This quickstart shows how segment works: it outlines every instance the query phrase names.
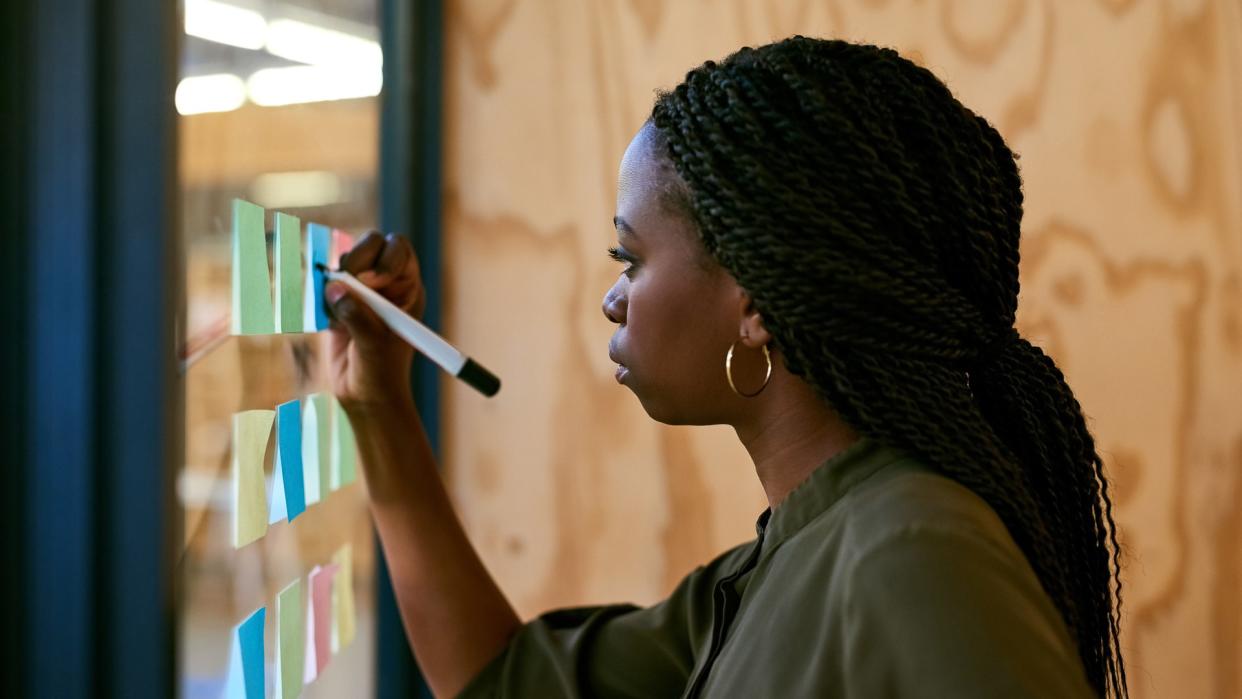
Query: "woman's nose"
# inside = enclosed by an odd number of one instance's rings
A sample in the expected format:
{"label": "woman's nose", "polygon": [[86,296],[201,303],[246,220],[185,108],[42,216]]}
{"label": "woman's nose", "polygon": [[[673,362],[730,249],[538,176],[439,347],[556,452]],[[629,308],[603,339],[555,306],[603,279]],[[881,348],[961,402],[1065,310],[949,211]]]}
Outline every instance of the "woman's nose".
{"label": "woman's nose", "polygon": [[626,319],[627,301],[625,293],[619,288],[622,284],[622,280],[618,280],[618,282],[611,287],[605,295],[602,305],[602,310],[607,319],[616,324],[623,324]]}

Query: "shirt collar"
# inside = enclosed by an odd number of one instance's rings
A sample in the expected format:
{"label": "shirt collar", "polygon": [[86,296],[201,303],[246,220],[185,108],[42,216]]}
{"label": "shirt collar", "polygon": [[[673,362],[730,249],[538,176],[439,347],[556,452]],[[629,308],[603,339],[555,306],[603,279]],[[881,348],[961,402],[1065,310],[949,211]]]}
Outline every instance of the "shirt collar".
{"label": "shirt collar", "polygon": [[775,510],[767,509],[759,517],[756,527],[766,552],[771,552],[782,542],[831,507],[856,485],[866,479],[880,469],[905,457],[904,452],[864,436],[816,468],[809,477],[788,494]]}

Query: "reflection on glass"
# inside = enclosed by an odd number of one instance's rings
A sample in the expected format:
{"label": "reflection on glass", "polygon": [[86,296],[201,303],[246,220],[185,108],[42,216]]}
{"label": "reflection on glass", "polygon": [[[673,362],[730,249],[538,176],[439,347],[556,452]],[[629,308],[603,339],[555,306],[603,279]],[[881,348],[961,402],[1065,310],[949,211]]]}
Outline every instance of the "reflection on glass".
{"label": "reflection on glass", "polygon": [[[325,370],[326,336],[322,333],[230,338],[231,201],[240,197],[266,208],[269,254],[275,211],[356,233],[377,223],[378,96],[382,71],[375,2],[359,0],[331,0],[291,2],[184,0],[185,35],[180,79],[175,98],[180,117],[180,173],[187,301],[182,349],[186,396],[186,454],[176,487],[185,512],[185,543],[177,575],[181,584],[179,690],[184,697],[219,697],[227,678],[233,628],[260,607],[267,607],[264,647],[268,696],[274,687],[276,668],[276,595],[297,579],[305,580],[315,566],[330,567],[344,544],[351,544],[357,628],[353,642],[339,649],[317,679],[306,685],[303,696],[368,696],[374,690],[373,534],[360,481],[325,496],[294,520],[273,523],[260,540],[234,550],[231,539],[232,416],[244,410],[274,410],[283,402],[330,390]],[[271,493],[275,434],[263,459],[266,487]]]}

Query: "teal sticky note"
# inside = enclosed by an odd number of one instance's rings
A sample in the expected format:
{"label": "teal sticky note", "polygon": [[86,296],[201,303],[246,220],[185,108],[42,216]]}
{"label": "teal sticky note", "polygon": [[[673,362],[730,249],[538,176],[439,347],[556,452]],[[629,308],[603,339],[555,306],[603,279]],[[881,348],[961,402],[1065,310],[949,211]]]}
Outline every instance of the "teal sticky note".
{"label": "teal sticky note", "polygon": [[327,330],[329,323],[323,295],[325,280],[324,275],[319,265],[328,266],[331,240],[331,228],[320,224],[308,223],[306,229],[306,284],[304,300],[304,331],[311,332]]}
{"label": "teal sticky note", "polygon": [[272,334],[275,330],[264,221],[264,210],[257,205],[238,199],[233,199],[232,252],[232,310],[231,330],[234,335]]}
{"label": "teal sticky note", "polygon": [[348,416],[339,402],[333,399],[332,457],[331,486],[334,490],[354,482],[356,477],[356,442]]}
{"label": "teal sticky note", "polygon": [[283,213],[277,213],[275,217],[275,235],[276,303],[275,307],[276,331],[282,333],[302,333],[304,316],[301,241],[301,224],[299,218]]}
{"label": "teal sticky note", "polygon": [[303,454],[301,401],[293,400],[278,406],[276,420],[278,466],[281,472],[284,491],[284,506],[290,523],[306,509],[306,494],[304,484],[304,469],[302,461]]}
{"label": "teal sticky note", "polygon": [[276,636],[277,652],[276,689],[274,696],[278,699],[293,699],[301,694],[304,684],[306,609],[303,580],[299,578],[288,586],[277,595],[276,602],[277,631]]}
{"label": "teal sticky note", "polygon": [[264,636],[265,608],[260,608],[235,628],[229,674],[226,687],[226,695],[231,699],[263,699],[265,695],[265,683]]}

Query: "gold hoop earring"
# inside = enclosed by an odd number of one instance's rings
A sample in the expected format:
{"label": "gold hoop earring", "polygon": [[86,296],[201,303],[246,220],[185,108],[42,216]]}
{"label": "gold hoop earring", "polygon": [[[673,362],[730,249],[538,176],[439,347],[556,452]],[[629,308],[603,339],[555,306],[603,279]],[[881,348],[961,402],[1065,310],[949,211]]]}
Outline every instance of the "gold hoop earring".
{"label": "gold hoop earring", "polygon": [[764,356],[767,367],[764,381],[758,390],[752,393],[744,393],[738,390],[732,377],[731,370],[731,364],[735,345],[737,341],[735,341],[727,351],[725,364],[726,376],[729,385],[733,392],[739,396],[749,398],[757,396],[765,389],[769,382],[772,374],[772,363],[770,357],[769,351],[766,344],[762,346]]}

